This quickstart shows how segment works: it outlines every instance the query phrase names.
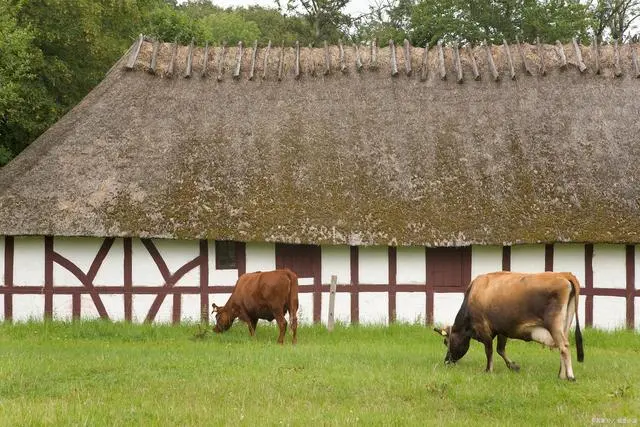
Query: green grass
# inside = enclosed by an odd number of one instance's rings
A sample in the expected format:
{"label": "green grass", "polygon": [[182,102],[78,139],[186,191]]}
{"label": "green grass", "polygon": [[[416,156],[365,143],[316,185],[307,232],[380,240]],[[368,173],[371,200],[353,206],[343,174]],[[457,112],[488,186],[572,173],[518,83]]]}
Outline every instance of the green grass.
{"label": "green grass", "polygon": [[574,346],[572,352],[577,383],[558,380],[559,355],[536,344],[510,341],[506,351],[522,368],[520,373],[510,372],[496,354],[494,373],[484,374],[485,359],[482,345],[474,342],[467,356],[454,366],[445,366],[442,339],[429,329],[418,325],[394,325],[390,327],[338,327],[330,334],[321,326],[299,327],[299,345],[291,346],[289,333],[284,347],[276,344],[277,330],[274,326],[259,324],[256,338],[249,338],[245,324],[237,324],[226,334],[195,339],[197,324],[172,327],[100,322],[0,324],[0,426],[36,425],[248,425],[466,425],[591,425],[593,417],[640,423],[640,334],[623,331],[609,333],[585,330],[585,363],[576,363]]}

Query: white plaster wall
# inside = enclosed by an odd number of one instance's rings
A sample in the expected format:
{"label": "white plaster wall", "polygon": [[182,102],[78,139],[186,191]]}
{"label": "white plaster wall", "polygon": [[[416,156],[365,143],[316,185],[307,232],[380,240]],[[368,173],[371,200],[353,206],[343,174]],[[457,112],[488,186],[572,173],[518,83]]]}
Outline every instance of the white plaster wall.
{"label": "white plaster wall", "polygon": [[161,286],[164,284],[164,280],[160,272],[148,251],[139,239],[132,239],[132,282],[134,286]]}
{"label": "white plaster wall", "polygon": [[[117,238],[113,243],[106,257],[103,261],[94,280],[94,285],[99,286],[124,286],[124,246],[122,238]],[[93,255],[95,258],[97,251]],[[54,283],[59,283],[54,280]],[[88,272],[88,268],[85,272]]]}
{"label": "white plaster wall", "polygon": [[349,246],[340,245],[338,246],[321,246],[321,279],[323,284],[331,284],[331,275],[336,275],[338,284],[350,284],[350,250]]}
{"label": "white plaster wall", "polygon": [[[201,298],[200,294],[182,294],[181,297],[181,321],[196,323],[200,321],[201,313],[200,306]],[[173,309],[173,294],[167,297],[171,299],[171,306]]]}
{"label": "white plaster wall", "polygon": [[399,322],[414,323],[418,322],[423,324],[426,317],[426,292],[396,292],[396,321]]}
{"label": "white plaster wall", "polygon": [[624,297],[594,296],[593,299],[593,327],[603,329],[611,329],[624,328],[626,324],[626,301]]}
{"label": "white plaster wall", "polygon": [[[44,237],[15,237],[14,242],[14,286],[44,286]],[[39,316],[42,317],[42,312]]]}
{"label": "white plaster wall", "polygon": [[0,321],[4,319],[4,294],[0,294]]}
{"label": "white plaster wall", "polygon": [[109,317],[112,321],[125,321],[124,310],[124,294],[101,294],[100,297],[104,305],[106,310]]}
{"label": "white plaster wall", "polygon": [[485,246],[473,245],[471,249],[472,254],[471,259],[471,278],[472,280],[479,275],[498,271],[502,271],[502,246]]}
{"label": "white plaster wall", "polygon": [[[194,240],[181,240],[153,239],[152,241],[166,264],[170,274],[174,273],[184,265],[195,258],[199,255],[199,242]],[[132,244],[132,281],[135,286],[161,286],[165,283],[159,270],[143,243],[138,239],[133,239]],[[196,267],[182,277],[176,284],[176,286],[199,286],[199,268]]]}
{"label": "white plaster wall", "polygon": [[299,323],[308,324],[313,324],[313,312],[314,308],[313,299],[313,293],[299,293],[299,302],[298,319]]}
{"label": "white plaster wall", "polygon": [[425,247],[397,247],[397,257],[396,284],[422,284],[426,283],[426,264]]}
{"label": "white plaster wall", "polygon": [[276,269],[275,250],[275,244],[271,243],[246,243],[246,272],[265,271],[270,271]]}
{"label": "white plaster wall", "polygon": [[226,269],[220,270],[216,269],[215,246],[215,241],[208,241],[208,256],[209,278],[209,285],[215,286],[220,285],[235,285],[238,278],[238,269]]}
{"label": "white plaster wall", "polygon": [[516,272],[530,273],[543,272],[545,271],[545,245],[515,245],[511,247],[511,271]]}
{"label": "white plaster wall", "polygon": [[603,244],[594,244],[593,265],[593,286],[599,288],[626,288],[626,264],[625,245]]}
{"label": "white plaster wall", "polygon": [[388,284],[388,248],[385,246],[373,246],[371,247],[361,247],[359,250],[359,283],[366,284]]}
{"label": "white plaster wall", "polygon": [[21,295],[13,295],[13,320],[17,322],[24,322],[30,320],[40,320],[43,318],[44,310],[44,295]]}
{"label": "white plaster wall", "polygon": [[4,268],[5,246],[5,240],[4,236],[0,236],[0,286],[4,286],[5,281],[4,278]]}
{"label": "white plaster wall", "polygon": [[[339,322],[348,324],[350,322],[351,312],[351,297],[349,293],[343,292],[336,292],[335,296],[334,317],[335,323]],[[322,293],[321,320],[324,324],[328,324],[329,300],[330,294],[327,292]]]}
{"label": "white plaster wall", "polygon": [[[132,321],[140,323],[144,322],[151,306],[156,296],[154,295],[134,295],[132,297]],[[155,323],[171,323],[172,319],[172,312],[173,304],[171,295],[167,295],[164,300],[155,318]]]}
{"label": "white plaster wall", "polygon": [[[54,239],[54,250],[80,268],[83,273],[88,273],[92,263],[105,239],[76,237],[72,238],[62,237],[58,237]],[[124,256],[122,239],[116,239],[102,263],[94,281],[94,285],[122,286],[124,282]],[[82,286],[81,282],[70,272],[65,268],[54,262],[53,269],[53,280],[54,286]]]}
{"label": "white plaster wall", "polygon": [[636,297],[634,302],[635,304],[635,328],[640,330],[640,297]]}
{"label": "white plaster wall", "polygon": [[[73,312],[72,297],[71,295],[65,295],[53,295],[52,314],[53,319],[57,320],[61,320],[68,321],[72,319]],[[42,312],[39,316],[42,317]]]}
{"label": "white plaster wall", "polygon": [[388,323],[388,293],[384,292],[361,292],[359,295],[359,322],[362,324],[375,324],[380,325]]}
{"label": "white plaster wall", "polygon": [[554,252],[553,271],[558,272],[570,272],[576,276],[583,288],[585,285],[585,249],[583,244],[560,243],[554,245]]}
{"label": "white plaster wall", "polygon": [[215,316],[214,314],[211,314],[212,310],[212,304],[214,303],[218,306],[224,306],[230,297],[232,293],[225,293],[223,294],[210,294],[209,297],[209,309],[210,317]]}
{"label": "white plaster wall", "polygon": [[464,297],[464,293],[436,293],[434,296],[434,310],[433,314],[434,320],[434,324],[441,325],[452,325],[463,301]]}

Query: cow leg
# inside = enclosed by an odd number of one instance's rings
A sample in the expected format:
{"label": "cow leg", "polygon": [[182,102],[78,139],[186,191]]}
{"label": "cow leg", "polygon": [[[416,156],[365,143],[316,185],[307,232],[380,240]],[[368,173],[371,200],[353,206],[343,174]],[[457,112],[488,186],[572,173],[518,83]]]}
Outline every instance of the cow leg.
{"label": "cow leg", "polygon": [[296,344],[297,342],[297,325],[298,321],[297,316],[296,314],[292,314],[290,310],[289,315],[290,320],[292,335],[292,344]]}
{"label": "cow leg", "polygon": [[566,311],[564,328],[565,344],[569,347],[569,342],[568,340],[570,331],[570,327],[573,321],[574,314],[575,300],[574,298],[570,298],[569,302],[568,302]]}
{"label": "cow leg", "polygon": [[560,351],[561,362],[559,376],[560,379],[567,379],[571,381],[575,381],[574,373],[573,373],[570,354],[568,346],[565,344],[566,338],[564,335],[562,327],[555,327],[552,331],[552,335],[554,340]]}
{"label": "cow leg", "polygon": [[487,340],[483,342],[483,343],[485,347],[485,352],[487,359],[486,373],[487,372],[492,372],[493,368],[493,340]]}
{"label": "cow leg", "polygon": [[283,311],[279,310],[278,311],[274,313],[274,316],[279,328],[279,335],[277,343],[282,344],[284,343],[284,339],[286,332],[287,326],[287,322],[284,316],[284,315]]}
{"label": "cow leg", "polygon": [[505,351],[506,347],[507,339],[504,335],[498,335],[497,340],[497,350],[498,354],[502,357],[506,364],[508,368],[516,372],[520,370],[520,366],[508,358]]}
{"label": "cow leg", "polygon": [[255,334],[257,326],[258,319],[256,318],[251,318],[247,323],[248,325],[250,336],[255,336]]}

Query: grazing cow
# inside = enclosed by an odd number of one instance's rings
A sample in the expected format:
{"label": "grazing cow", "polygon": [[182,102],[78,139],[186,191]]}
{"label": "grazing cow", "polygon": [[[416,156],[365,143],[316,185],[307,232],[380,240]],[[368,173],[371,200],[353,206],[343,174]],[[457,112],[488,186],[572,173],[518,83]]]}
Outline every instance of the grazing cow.
{"label": "grazing cow", "polygon": [[560,351],[561,361],[559,375],[561,379],[575,380],[570,357],[568,337],[574,313],[576,317],[575,337],[578,362],[584,361],[583,343],[577,314],[580,285],[574,274],[549,272],[533,274],[506,272],[496,272],[478,276],[471,282],[466,291],[462,305],[455,319],[454,324],[443,329],[435,328],[435,331],[445,337],[444,342],[447,347],[445,363],[455,363],[467,353],[471,338],[484,344],[487,361],[486,372],[493,370],[493,338],[498,336],[497,351],[511,370],[518,371],[520,367],[508,358],[505,352],[507,338],[538,342],[553,348],[557,347]]}
{"label": "grazing cow", "polygon": [[216,324],[213,330],[218,334],[229,329],[235,319],[239,318],[248,324],[250,336],[254,336],[258,319],[264,319],[270,321],[275,319],[279,328],[278,343],[283,344],[287,325],[284,315],[288,312],[291,325],[293,345],[297,342],[298,279],[295,273],[288,269],[263,272],[257,272],[244,274],[239,278],[227,303],[222,308],[212,303],[213,311],[216,315]]}

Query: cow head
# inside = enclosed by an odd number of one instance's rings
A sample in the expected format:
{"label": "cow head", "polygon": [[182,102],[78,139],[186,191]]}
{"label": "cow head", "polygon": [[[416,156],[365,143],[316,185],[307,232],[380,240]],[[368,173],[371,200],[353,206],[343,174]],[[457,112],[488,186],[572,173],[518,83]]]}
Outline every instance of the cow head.
{"label": "cow head", "polygon": [[215,333],[220,333],[228,330],[231,326],[235,318],[232,315],[229,309],[224,306],[223,307],[217,306],[214,302],[212,305],[212,314],[215,313],[216,323],[213,329]]}
{"label": "cow head", "polygon": [[443,329],[435,327],[434,331],[444,337],[444,343],[447,348],[447,352],[445,358],[445,363],[455,363],[467,353],[470,345],[470,337],[458,331],[453,331],[451,326],[447,326]]}

